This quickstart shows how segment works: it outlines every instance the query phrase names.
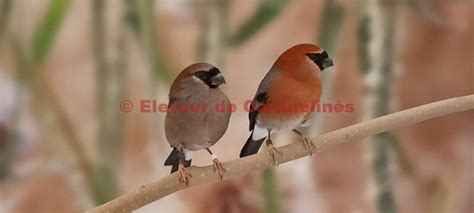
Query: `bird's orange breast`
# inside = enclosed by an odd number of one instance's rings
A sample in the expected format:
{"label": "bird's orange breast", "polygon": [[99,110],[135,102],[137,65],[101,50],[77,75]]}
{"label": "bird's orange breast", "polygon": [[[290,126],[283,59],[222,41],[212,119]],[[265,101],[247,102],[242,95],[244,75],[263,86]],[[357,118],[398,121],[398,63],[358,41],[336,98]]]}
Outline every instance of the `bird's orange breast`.
{"label": "bird's orange breast", "polygon": [[322,91],[322,85],[319,76],[313,75],[306,76],[305,78],[295,78],[294,76],[290,77],[287,73],[282,73],[278,77],[277,76],[269,87],[267,91],[268,100],[259,113],[259,121],[279,120],[281,121],[288,120],[292,120],[307,116],[311,111],[315,104],[319,101]]}

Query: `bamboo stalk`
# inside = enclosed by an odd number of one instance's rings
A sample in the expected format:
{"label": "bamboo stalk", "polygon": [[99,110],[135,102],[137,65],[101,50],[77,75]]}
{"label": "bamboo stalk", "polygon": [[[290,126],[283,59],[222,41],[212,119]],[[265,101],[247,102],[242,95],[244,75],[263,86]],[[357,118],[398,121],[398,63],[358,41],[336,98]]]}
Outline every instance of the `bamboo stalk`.
{"label": "bamboo stalk", "polygon": [[[394,33],[394,16],[395,6],[384,0],[368,0],[366,10],[366,15],[368,23],[363,23],[368,31],[369,38],[365,44],[365,48],[367,55],[360,58],[365,60],[361,61],[361,65],[368,66],[362,69],[367,69],[364,81],[367,93],[365,99],[365,119],[369,119],[385,115],[390,113],[390,104],[392,100],[392,94],[391,89],[393,73]],[[392,213],[396,212],[396,206],[391,183],[389,167],[393,159],[392,154],[392,144],[396,143],[396,136],[388,132],[371,137],[373,143],[373,167],[375,179],[375,183],[377,187],[377,194],[376,201],[378,212],[388,213]]]}

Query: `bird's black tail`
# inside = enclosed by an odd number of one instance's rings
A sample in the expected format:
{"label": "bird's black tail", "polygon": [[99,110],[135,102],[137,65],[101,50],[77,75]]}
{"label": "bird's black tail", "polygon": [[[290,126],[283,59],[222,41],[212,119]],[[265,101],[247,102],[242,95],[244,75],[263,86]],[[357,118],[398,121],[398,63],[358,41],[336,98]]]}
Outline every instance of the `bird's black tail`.
{"label": "bird's black tail", "polygon": [[187,161],[186,161],[184,157],[184,153],[180,152],[177,148],[173,148],[172,152],[170,154],[166,160],[164,164],[166,166],[172,166],[172,168],[171,173],[172,173],[178,170],[178,167],[180,162],[180,158],[181,158],[185,167],[189,167],[191,164],[191,159]]}
{"label": "bird's black tail", "polygon": [[240,158],[251,155],[256,154],[264,141],[265,141],[265,137],[261,139],[254,141],[252,138],[253,133],[252,133],[245,144],[240,153]]}

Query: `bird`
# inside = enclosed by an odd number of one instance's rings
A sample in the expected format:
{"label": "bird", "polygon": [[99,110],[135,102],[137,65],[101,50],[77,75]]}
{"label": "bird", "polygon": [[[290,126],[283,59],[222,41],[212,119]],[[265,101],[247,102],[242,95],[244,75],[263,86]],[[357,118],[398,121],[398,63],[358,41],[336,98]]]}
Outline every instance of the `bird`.
{"label": "bird", "polygon": [[[164,164],[166,166],[172,166],[171,173],[179,170],[179,181],[189,186],[189,181],[192,175],[185,169],[191,165],[191,151],[206,150],[212,156],[214,172],[217,172],[221,181],[226,170],[222,165],[218,158],[209,148],[217,142],[223,136],[227,129],[231,115],[231,111],[225,110],[215,110],[215,105],[220,104],[229,104],[230,102],[227,96],[220,90],[219,86],[226,83],[225,79],[219,69],[212,65],[207,63],[195,63],[185,68],[176,78],[170,87],[168,107],[165,119],[165,132],[166,138],[172,148],[172,150]],[[183,107],[173,107],[174,106],[185,106]]]}
{"label": "bird", "polygon": [[240,153],[240,158],[251,155],[256,154],[265,140],[269,152],[275,164],[278,164],[275,154],[283,154],[278,149],[274,147],[271,137],[271,133],[276,132],[292,131],[302,138],[303,144],[311,155],[314,148],[316,148],[313,142],[302,134],[297,128],[308,124],[311,113],[321,96],[322,92],[321,72],[326,69],[334,65],[333,61],[325,50],[317,45],[311,44],[298,44],[288,49],[280,55],[260,83],[256,93],[249,107],[249,127],[250,135]]}

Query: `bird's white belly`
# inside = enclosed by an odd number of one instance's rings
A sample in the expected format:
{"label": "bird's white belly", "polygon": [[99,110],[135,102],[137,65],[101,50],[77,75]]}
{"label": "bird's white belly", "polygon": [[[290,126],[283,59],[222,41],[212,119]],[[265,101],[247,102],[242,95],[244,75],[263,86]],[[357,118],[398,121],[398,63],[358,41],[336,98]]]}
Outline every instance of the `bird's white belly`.
{"label": "bird's white belly", "polygon": [[299,127],[304,120],[304,117],[302,116],[291,119],[274,120],[265,122],[260,122],[257,118],[257,124],[261,127],[266,129],[270,129],[273,131],[271,132],[286,131],[291,130],[296,128]]}
{"label": "bird's white belly", "polygon": [[298,127],[302,124],[304,120],[304,116],[300,116],[293,119],[277,120],[262,122],[257,119],[256,125],[254,126],[254,130],[252,135],[252,139],[254,140],[258,140],[267,136],[268,135],[268,131],[266,130],[270,129],[272,133],[283,131],[289,131],[294,129]]}
{"label": "bird's white belly", "polygon": [[184,147],[189,150],[191,151],[195,151],[204,149],[208,148],[213,144],[209,143],[197,144],[192,143],[194,144],[188,143],[190,144],[185,144]]}

